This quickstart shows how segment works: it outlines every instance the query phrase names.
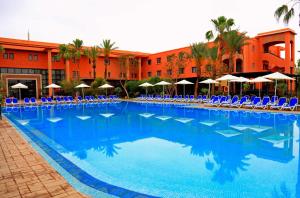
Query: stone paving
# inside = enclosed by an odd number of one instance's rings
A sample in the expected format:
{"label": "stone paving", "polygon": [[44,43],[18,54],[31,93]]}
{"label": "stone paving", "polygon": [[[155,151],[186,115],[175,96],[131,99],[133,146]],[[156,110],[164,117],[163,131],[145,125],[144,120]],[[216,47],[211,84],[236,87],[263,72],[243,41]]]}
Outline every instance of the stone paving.
{"label": "stone paving", "polygon": [[30,197],[34,198],[53,197],[61,198],[66,197],[74,198],[81,197],[86,197],[75,190],[71,185],[67,183],[65,179],[48,164],[46,160],[42,158],[20,134],[4,119],[0,121],[0,198],[21,197]]}

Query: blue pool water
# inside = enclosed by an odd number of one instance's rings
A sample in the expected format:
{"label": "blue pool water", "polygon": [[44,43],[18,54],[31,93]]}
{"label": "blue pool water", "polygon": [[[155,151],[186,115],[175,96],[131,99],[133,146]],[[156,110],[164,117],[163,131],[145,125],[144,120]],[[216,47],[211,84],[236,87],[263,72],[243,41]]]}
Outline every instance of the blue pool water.
{"label": "blue pool water", "polygon": [[202,109],[191,108],[187,106],[138,103],[128,102],[119,103],[75,105],[66,105],[43,107],[12,108],[4,109],[4,115],[62,167],[81,182],[97,190],[103,191],[122,197],[134,197],[140,194],[157,197],[300,197],[299,127],[299,115],[261,112]]}

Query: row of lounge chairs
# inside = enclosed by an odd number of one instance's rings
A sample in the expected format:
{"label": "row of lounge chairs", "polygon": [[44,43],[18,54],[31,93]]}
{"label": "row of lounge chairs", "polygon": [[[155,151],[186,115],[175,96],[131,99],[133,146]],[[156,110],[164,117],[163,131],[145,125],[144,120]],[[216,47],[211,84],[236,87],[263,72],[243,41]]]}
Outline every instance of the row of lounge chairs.
{"label": "row of lounge chairs", "polygon": [[208,100],[206,95],[199,95],[199,96],[195,98],[194,95],[185,95],[184,97],[181,95],[176,95],[172,98],[170,95],[166,95],[162,97],[163,96],[158,95],[154,96],[155,95],[151,95],[145,96],[147,95],[141,95],[141,96],[136,98],[137,100],[146,101],[150,101],[167,102],[192,102],[196,103],[200,102],[204,102]]}
{"label": "row of lounge chairs", "polygon": [[278,99],[278,96],[272,96],[271,98],[268,96],[264,96],[263,98],[255,96],[250,97],[248,96],[244,96],[240,98],[236,95],[231,98],[230,96],[212,96],[210,100],[206,103],[212,106],[234,107],[242,108],[241,107],[247,108],[260,109],[267,109],[290,110],[295,110],[298,105],[298,99],[297,97],[293,97],[288,100],[286,97],[282,97]]}
{"label": "row of lounge chairs", "polygon": [[[41,97],[40,104],[44,105],[55,104],[63,104],[78,103],[89,102],[87,103],[105,102],[114,101],[118,99],[119,98],[115,95],[111,95],[108,97],[107,97],[103,95],[100,95],[95,98],[94,96],[85,96],[85,98],[83,98],[80,96],[79,96],[75,99],[71,96],[55,97],[57,98],[53,99],[50,97]],[[32,97],[30,98],[24,98],[23,103],[23,105],[27,106],[32,105],[32,106],[37,105],[38,105],[38,102],[36,98]],[[5,101],[5,105],[8,106],[16,106],[20,105],[20,103],[18,99],[16,98],[6,98]]]}

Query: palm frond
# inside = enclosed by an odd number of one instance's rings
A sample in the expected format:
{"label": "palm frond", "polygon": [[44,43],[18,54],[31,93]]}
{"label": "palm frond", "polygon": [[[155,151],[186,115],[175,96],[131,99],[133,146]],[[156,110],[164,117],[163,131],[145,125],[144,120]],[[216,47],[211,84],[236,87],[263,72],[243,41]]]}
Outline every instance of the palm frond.
{"label": "palm frond", "polygon": [[205,38],[209,41],[214,38],[214,35],[212,30],[208,31],[205,33]]}
{"label": "palm frond", "polygon": [[280,18],[288,12],[288,5],[285,4],[277,8],[274,14],[274,16],[278,22]]}
{"label": "palm frond", "polygon": [[294,8],[292,8],[284,15],[283,22],[286,24],[288,24],[290,20],[294,15]]}

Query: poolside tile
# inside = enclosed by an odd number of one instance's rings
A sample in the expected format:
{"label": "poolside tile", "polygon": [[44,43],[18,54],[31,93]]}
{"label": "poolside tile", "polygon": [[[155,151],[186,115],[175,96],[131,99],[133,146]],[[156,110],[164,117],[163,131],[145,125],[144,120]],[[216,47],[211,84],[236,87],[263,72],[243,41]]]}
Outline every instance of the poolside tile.
{"label": "poolside tile", "polygon": [[31,197],[33,198],[37,197],[41,198],[46,197],[86,197],[75,190],[65,181],[63,177],[58,174],[22,137],[6,120],[0,120],[0,197]]}

